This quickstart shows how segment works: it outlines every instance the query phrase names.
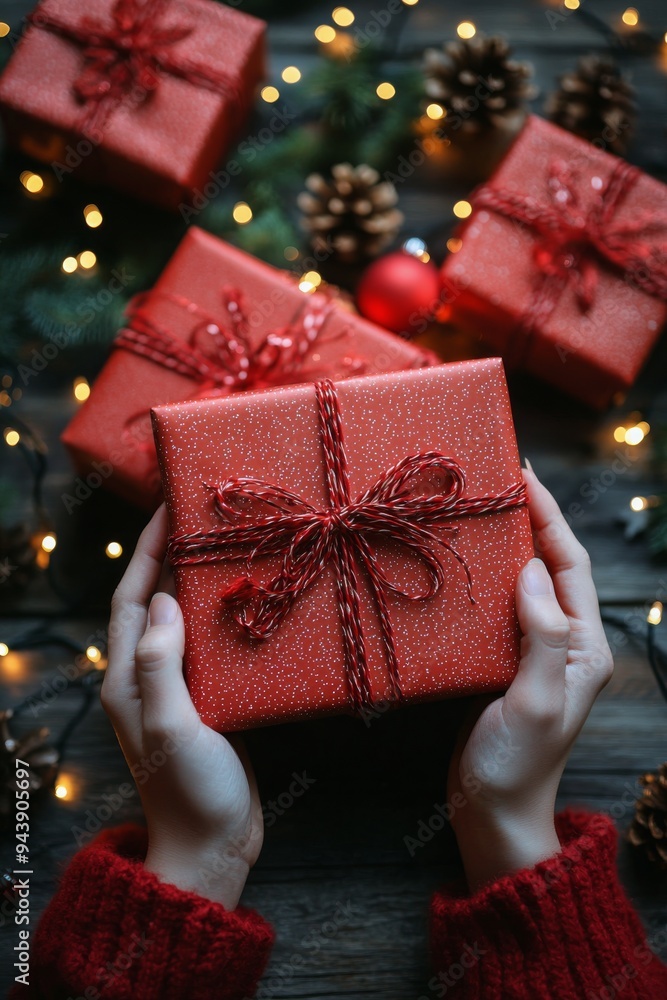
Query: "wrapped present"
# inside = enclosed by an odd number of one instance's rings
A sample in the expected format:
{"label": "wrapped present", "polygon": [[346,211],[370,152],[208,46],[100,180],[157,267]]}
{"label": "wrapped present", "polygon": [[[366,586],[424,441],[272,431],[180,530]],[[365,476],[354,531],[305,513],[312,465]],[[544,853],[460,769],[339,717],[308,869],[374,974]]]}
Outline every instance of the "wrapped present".
{"label": "wrapped present", "polygon": [[153,420],[170,523],[169,553],[186,627],[186,678],[196,707],[207,725],[225,731],[340,712],[358,712],[368,720],[395,704],[505,689],[515,674],[520,649],[513,594],[519,570],[532,555],[531,531],[502,362],[496,358],[402,372],[279,388],[155,408]]}
{"label": "wrapped present", "polygon": [[618,158],[533,115],[490,181],[472,196],[473,213],[459,231],[460,249],[448,257],[442,272],[454,323],[482,334],[493,351],[501,352],[509,366],[519,367],[541,377],[598,409],[620,399],[632,384],[656,340],[667,314],[667,223],[665,186]]}
{"label": "wrapped present", "polygon": [[436,356],[376,327],[347,310],[330,295],[302,292],[293,277],[256,259],[196,227],[190,228],[151,292],[137,297],[129,307],[128,320],[89,396],[61,436],[82,476],[99,475],[105,484],[129,500],[151,509],[160,502],[159,476],[150,419],[150,407],[191,398],[315,379],[326,375],[336,378],[438,363]]}
{"label": "wrapped present", "polygon": [[173,208],[216,182],[212,173],[233,139],[238,135],[264,73],[264,21],[209,0],[94,0],[83,8],[76,0],[43,0],[28,19],[28,27],[0,81],[0,108],[9,140],[24,152],[50,164],[59,179],[71,173],[120,188],[137,196]]}

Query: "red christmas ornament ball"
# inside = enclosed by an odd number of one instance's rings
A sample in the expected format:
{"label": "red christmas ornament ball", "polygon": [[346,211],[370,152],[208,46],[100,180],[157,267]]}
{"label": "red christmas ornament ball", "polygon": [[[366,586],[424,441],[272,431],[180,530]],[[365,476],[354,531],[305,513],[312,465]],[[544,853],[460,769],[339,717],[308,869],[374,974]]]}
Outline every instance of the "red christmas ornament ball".
{"label": "red christmas ornament ball", "polygon": [[425,260],[402,249],[379,258],[364,271],[357,289],[357,305],[361,314],[366,318],[409,339],[423,327],[423,319],[433,316],[440,303],[441,281],[439,271],[430,259]]}

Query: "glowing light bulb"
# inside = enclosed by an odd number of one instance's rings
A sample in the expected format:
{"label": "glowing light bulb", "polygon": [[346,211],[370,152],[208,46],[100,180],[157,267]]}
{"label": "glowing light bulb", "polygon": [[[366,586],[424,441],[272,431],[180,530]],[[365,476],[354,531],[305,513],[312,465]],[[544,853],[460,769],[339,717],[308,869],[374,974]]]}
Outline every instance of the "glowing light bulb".
{"label": "glowing light bulb", "polygon": [[637,25],[639,21],[639,14],[636,8],[629,7],[622,13],[622,20],[625,25],[633,27]]}
{"label": "glowing light bulb", "polygon": [[101,660],[102,654],[98,647],[91,645],[86,648],[86,657],[93,663],[97,663]]}
{"label": "glowing light bulb", "polygon": [[455,203],[453,207],[453,212],[455,216],[461,219],[469,217],[472,212],[472,206],[467,200],[462,200]]}
{"label": "glowing light bulb", "polygon": [[579,8],[580,4],[580,0],[564,0],[564,5],[567,9],[571,10],[575,10]]}
{"label": "glowing light bulb", "polygon": [[66,273],[70,273],[75,272],[78,266],[78,262],[75,257],[69,256],[64,259],[61,266],[63,271]]}
{"label": "glowing light bulb", "polygon": [[438,120],[444,118],[446,115],[446,111],[440,104],[434,103],[430,103],[426,109],[426,116],[433,120]]}
{"label": "glowing light bulb", "polygon": [[448,239],[446,244],[447,248],[451,253],[455,253],[459,252],[462,247],[463,243],[461,239],[453,237]]}
{"label": "glowing light bulb", "polygon": [[119,557],[122,555],[123,549],[121,544],[115,541],[110,541],[105,548],[105,552],[108,558],[114,559]]}
{"label": "glowing light bulb", "polygon": [[17,446],[20,440],[20,435],[18,431],[12,428],[6,428],[4,431],[4,439],[7,445],[11,447]]}
{"label": "glowing light bulb", "polygon": [[260,95],[265,102],[270,103],[274,103],[280,98],[280,91],[274,86],[270,85],[262,88]]}
{"label": "glowing light bulb", "polygon": [[377,86],[376,91],[377,96],[384,100],[388,100],[394,97],[396,92],[394,85],[389,82],[382,82]]}
{"label": "glowing light bulb", "polygon": [[9,651],[9,648],[7,644],[3,642],[0,642],[0,657],[4,657],[8,655]]}
{"label": "glowing light bulb", "polygon": [[238,202],[234,207],[232,214],[235,222],[236,222],[240,225],[244,225],[248,223],[252,220],[253,216],[252,210],[248,204],[244,202]]}
{"label": "glowing light bulb", "polygon": [[298,82],[301,78],[301,71],[295,66],[287,66],[282,70],[281,76],[284,82],[290,84]]}
{"label": "glowing light bulb", "polygon": [[83,402],[89,398],[91,390],[88,381],[84,376],[75,378],[73,385],[73,393],[77,402]]}
{"label": "glowing light bulb", "polygon": [[315,38],[322,43],[327,44],[333,41],[336,36],[336,31],[331,25],[319,25],[314,32]]}
{"label": "glowing light bulb", "polygon": [[55,796],[60,799],[66,799],[68,796],[70,791],[67,785],[63,782],[59,782],[59,783],[55,785],[54,792]]}
{"label": "glowing light bulb", "polygon": [[20,182],[29,193],[37,193],[43,190],[44,186],[44,180],[40,175],[28,170],[21,172],[20,178]]}
{"label": "glowing light bulb", "polygon": [[643,429],[637,425],[627,429],[624,437],[625,443],[631,446],[635,446],[641,443],[645,436]]}
{"label": "glowing light bulb", "polygon": [[355,21],[355,15],[348,7],[336,7],[332,13],[332,20],[338,25],[342,27],[348,27]]}
{"label": "glowing light bulb", "polygon": [[50,553],[56,548],[57,542],[55,535],[51,534],[45,534],[41,541],[41,547],[44,552]]}
{"label": "glowing light bulb", "polygon": [[648,505],[647,498],[640,496],[636,496],[631,499],[630,503],[630,507],[634,512],[639,512],[645,509]]}
{"label": "glowing light bulb", "polygon": [[91,228],[96,228],[101,225],[103,218],[102,214],[97,206],[93,204],[89,204],[83,209],[84,218],[87,225]]}
{"label": "glowing light bulb", "polygon": [[10,25],[5,22],[0,22],[0,38],[5,37],[9,34],[10,30]]}
{"label": "glowing light bulb", "polygon": [[663,604],[659,601],[654,602],[649,611],[647,618],[648,624],[657,625],[661,623],[662,618]]}
{"label": "glowing light bulb", "polygon": [[462,21],[457,27],[457,33],[461,39],[471,39],[476,33],[476,28],[473,22],[467,21]]}
{"label": "glowing light bulb", "polygon": [[308,271],[303,274],[299,283],[299,289],[306,294],[313,292],[322,283],[322,277],[317,271]]}
{"label": "glowing light bulb", "polygon": [[78,260],[81,267],[85,269],[91,269],[96,264],[97,260],[95,253],[89,250],[81,252],[78,257]]}
{"label": "glowing light bulb", "polygon": [[291,261],[296,260],[299,256],[299,249],[293,246],[289,246],[284,248],[284,256],[286,260]]}

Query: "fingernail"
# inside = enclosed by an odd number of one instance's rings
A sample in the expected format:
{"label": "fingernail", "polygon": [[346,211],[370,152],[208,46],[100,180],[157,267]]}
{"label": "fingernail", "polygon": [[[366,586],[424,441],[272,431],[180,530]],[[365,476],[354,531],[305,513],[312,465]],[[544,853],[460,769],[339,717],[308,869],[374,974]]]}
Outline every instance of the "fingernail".
{"label": "fingernail", "polygon": [[169,595],[165,593],[158,593],[153,596],[149,607],[148,618],[148,626],[163,625],[171,624],[176,619],[177,605],[175,600]]}
{"label": "fingernail", "polygon": [[541,559],[534,558],[525,567],[522,574],[522,584],[526,593],[531,596],[546,596],[554,593],[553,583],[544,564]]}
{"label": "fingernail", "polygon": [[532,465],[530,461],[527,457],[524,457],[524,466],[527,470],[532,471],[534,471]]}

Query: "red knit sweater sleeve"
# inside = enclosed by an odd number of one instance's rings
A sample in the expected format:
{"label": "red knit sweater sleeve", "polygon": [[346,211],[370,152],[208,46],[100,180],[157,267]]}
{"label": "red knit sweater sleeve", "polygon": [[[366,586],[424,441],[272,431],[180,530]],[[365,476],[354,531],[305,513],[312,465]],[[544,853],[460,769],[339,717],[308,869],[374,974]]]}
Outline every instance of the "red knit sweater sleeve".
{"label": "red knit sweater sleeve", "polygon": [[611,821],[600,815],[568,811],[557,817],[562,852],[530,869],[504,877],[470,897],[450,887],[434,894],[431,917],[434,976],[429,982],[432,997],[458,997],[473,1000],[601,1000],[619,996],[626,1000],[656,1000],[667,996],[667,968],[652,953],[638,917],[620,885],[616,871],[616,831]]}
{"label": "red knit sweater sleeve", "polygon": [[257,913],[241,908],[228,912],[223,906],[159,880],[144,868],[146,833],[140,826],[127,825],[104,832],[75,856],[63,874],[58,890],[41,918],[32,943],[29,986],[15,984],[9,1000],[63,1000],[67,998],[129,1000],[237,1000],[253,995],[266,963],[273,940],[272,928]]}

